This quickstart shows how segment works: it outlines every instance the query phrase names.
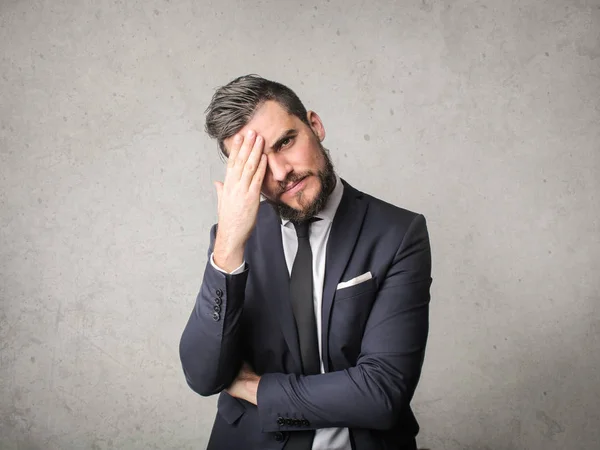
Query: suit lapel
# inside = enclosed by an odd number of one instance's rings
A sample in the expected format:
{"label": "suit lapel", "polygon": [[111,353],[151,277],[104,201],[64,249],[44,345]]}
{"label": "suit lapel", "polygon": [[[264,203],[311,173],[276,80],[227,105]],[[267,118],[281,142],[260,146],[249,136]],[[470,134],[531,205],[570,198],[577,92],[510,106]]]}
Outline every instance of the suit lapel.
{"label": "suit lapel", "polygon": [[367,208],[367,203],[361,193],[342,180],[344,187],[344,192],[339,206],[334,218],[327,245],[324,289],[322,303],[322,352],[325,371],[329,371],[329,351],[328,347],[329,333],[329,322],[335,291],[354,250]]}
{"label": "suit lapel", "polygon": [[282,333],[300,374],[302,366],[296,325],[291,304],[290,293],[290,280],[282,244],[281,219],[270,205],[265,205],[266,220],[257,229],[259,237],[259,245],[266,250],[264,258],[265,275],[269,278],[269,297],[266,301],[271,302],[273,310],[277,312],[280,322]]}

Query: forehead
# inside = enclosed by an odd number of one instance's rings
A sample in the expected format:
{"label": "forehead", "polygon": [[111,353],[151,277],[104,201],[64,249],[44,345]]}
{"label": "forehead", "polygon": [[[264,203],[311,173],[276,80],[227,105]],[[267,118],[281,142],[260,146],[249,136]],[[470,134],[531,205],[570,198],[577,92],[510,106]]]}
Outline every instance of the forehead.
{"label": "forehead", "polygon": [[258,107],[253,116],[246,126],[242,128],[242,132],[246,131],[250,129],[254,130],[259,134],[263,135],[268,141],[268,135],[274,132],[278,134],[288,128],[295,123],[297,119],[294,115],[290,114],[276,101],[268,100]]}
{"label": "forehead", "polygon": [[[267,146],[271,146],[283,133],[290,129],[294,128],[298,129],[300,121],[297,117],[289,113],[276,101],[268,100],[258,107],[251,119],[237,134],[245,134],[248,130],[253,130],[264,138]],[[226,147],[229,148],[234,136],[232,136],[224,140]]]}

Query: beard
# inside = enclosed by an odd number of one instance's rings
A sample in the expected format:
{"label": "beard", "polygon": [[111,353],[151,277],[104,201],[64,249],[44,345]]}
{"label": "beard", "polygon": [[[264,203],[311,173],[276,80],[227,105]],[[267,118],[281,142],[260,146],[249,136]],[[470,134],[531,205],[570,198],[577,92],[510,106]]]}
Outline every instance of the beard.
{"label": "beard", "polygon": [[324,167],[315,174],[312,170],[302,173],[291,172],[284,181],[280,183],[281,192],[275,198],[279,198],[289,184],[297,182],[309,176],[316,175],[320,182],[320,188],[315,197],[312,201],[304,205],[303,198],[304,192],[299,192],[296,196],[300,205],[302,205],[302,209],[296,209],[278,200],[274,200],[266,199],[273,207],[282,219],[294,222],[302,222],[314,216],[323,210],[336,184],[336,180],[334,168],[328,151],[319,141],[318,143],[324,162]]}

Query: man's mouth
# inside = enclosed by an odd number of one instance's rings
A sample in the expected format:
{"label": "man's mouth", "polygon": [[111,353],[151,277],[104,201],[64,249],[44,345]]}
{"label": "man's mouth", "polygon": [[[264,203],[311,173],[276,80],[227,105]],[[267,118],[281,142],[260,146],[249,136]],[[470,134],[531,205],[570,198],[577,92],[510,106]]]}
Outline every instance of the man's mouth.
{"label": "man's mouth", "polygon": [[294,191],[298,186],[304,182],[308,176],[306,176],[293,183],[285,189],[282,193],[282,195],[289,192]]}

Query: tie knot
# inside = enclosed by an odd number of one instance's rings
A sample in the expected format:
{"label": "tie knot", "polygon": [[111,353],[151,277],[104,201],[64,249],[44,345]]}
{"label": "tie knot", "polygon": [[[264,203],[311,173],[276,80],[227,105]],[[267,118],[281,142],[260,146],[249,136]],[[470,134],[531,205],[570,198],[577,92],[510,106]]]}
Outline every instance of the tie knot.
{"label": "tie knot", "polygon": [[292,222],[296,230],[297,236],[299,238],[308,238],[309,234],[309,230],[310,224],[321,219],[314,217],[313,217],[301,222]]}

